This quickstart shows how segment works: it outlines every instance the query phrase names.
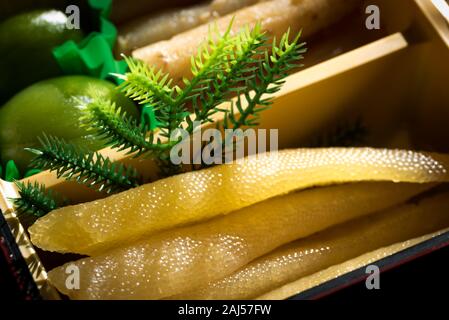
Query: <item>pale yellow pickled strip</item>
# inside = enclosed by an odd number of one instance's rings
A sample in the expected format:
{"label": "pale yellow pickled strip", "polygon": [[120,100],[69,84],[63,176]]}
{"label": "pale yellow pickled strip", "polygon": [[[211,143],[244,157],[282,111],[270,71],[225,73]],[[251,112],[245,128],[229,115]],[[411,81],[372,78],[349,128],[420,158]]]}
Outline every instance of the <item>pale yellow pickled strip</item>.
{"label": "pale yellow pickled strip", "polygon": [[[216,20],[218,28],[223,34],[234,17],[233,31],[237,31],[246,26],[252,26],[260,21],[268,36],[275,36],[279,38],[290,28],[293,34],[297,34],[302,28],[304,39],[341,19],[364,1],[358,0],[274,0],[266,2],[262,2],[240,10]],[[161,41],[134,51],[133,56],[144,61],[148,64],[169,73],[176,82],[181,82],[182,78],[191,76],[190,68],[191,56],[197,53],[198,49],[208,37],[210,26],[203,25],[180,34],[166,41]]]}
{"label": "pale yellow pickled strip", "polygon": [[140,18],[120,27],[117,43],[119,52],[127,54],[131,51],[158,41],[165,40],[180,33],[188,30],[250,5],[260,2],[268,1],[270,0],[215,0],[200,4],[187,8],[176,8],[163,12],[159,12]]}
{"label": "pale yellow pickled strip", "polygon": [[39,219],[29,230],[32,242],[44,250],[64,252],[72,252],[91,255],[112,247],[124,244],[159,231],[225,214],[267,199],[296,190],[317,186],[360,181],[387,181],[420,183],[431,182],[443,182],[449,180],[449,156],[437,154],[427,154],[409,151],[363,148],[333,148],[329,149],[308,149],[286,150],[270,156],[253,156],[239,161],[233,164],[218,166],[210,169],[188,173],[161,180],[93,202],[61,208]]}
{"label": "pale yellow pickled strip", "polygon": [[49,279],[60,291],[76,299],[157,299],[167,297],[200,287],[231,274],[248,263],[280,246],[296,239],[305,237],[331,226],[401,203],[431,187],[434,184],[403,184],[379,182],[349,184],[320,188],[297,192],[267,200],[225,216],[192,226],[167,231],[124,248],[112,250],[95,257],[83,259],[73,263],[80,269],[80,290],[66,290],[66,265],[49,272]]}
{"label": "pale yellow pickled strip", "polygon": [[299,240],[278,249],[271,253],[252,262],[235,273],[200,289],[169,298],[172,299],[251,299],[298,279],[373,250],[399,242],[404,241],[449,227],[449,193],[445,192],[436,196],[432,196],[416,204],[407,204],[349,222],[304,239]]}

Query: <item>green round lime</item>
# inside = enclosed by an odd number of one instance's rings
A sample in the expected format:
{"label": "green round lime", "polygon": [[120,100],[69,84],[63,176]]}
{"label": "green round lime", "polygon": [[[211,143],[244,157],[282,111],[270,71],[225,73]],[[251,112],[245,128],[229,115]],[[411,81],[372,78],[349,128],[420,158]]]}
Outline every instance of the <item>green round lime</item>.
{"label": "green round lime", "polygon": [[0,23],[0,104],[6,101],[13,95],[29,85],[41,80],[61,75],[61,71],[52,54],[52,49],[68,40],[80,41],[83,35],[81,30],[72,29],[68,29],[66,23],[68,18],[62,11],[52,10],[39,10],[14,16]]}
{"label": "green round lime", "polygon": [[84,76],[67,76],[42,81],[27,88],[15,96],[0,109],[0,154],[3,162],[10,160],[14,160],[21,171],[26,169],[33,155],[23,148],[31,148],[39,146],[38,138],[44,133],[62,138],[69,142],[78,144],[93,150],[100,149],[104,142],[94,138],[80,124],[80,119],[87,104],[94,97],[106,98],[115,102],[128,114],[138,119],[138,111],[134,104],[120,93],[113,84],[106,81]]}

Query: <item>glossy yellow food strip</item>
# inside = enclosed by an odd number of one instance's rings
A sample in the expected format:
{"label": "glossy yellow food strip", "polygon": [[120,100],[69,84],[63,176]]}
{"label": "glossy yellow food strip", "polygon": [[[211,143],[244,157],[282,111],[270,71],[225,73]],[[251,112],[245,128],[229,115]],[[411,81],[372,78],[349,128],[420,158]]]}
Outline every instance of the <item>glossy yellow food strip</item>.
{"label": "glossy yellow food strip", "polygon": [[189,290],[195,289],[231,274],[248,263],[280,246],[296,239],[305,237],[331,226],[401,203],[431,187],[434,184],[398,184],[391,183],[359,183],[319,188],[293,193],[268,200],[240,210],[231,214],[192,226],[167,231],[126,247],[112,250],[95,257],[82,259],[74,263],[80,270],[80,290],[69,290],[65,287],[66,265],[49,272],[49,279],[60,291],[76,299],[157,299],[167,297]]}
{"label": "glossy yellow food strip", "polygon": [[[247,25],[252,26],[261,21],[263,30],[267,31],[268,36],[275,36],[279,39],[290,27],[292,34],[296,34],[302,29],[305,38],[340,20],[362,2],[361,0],[274,0],[266,2],[262,2],[240,10],[216,20],[218,28],[223,34],[234,17],[233,31],[237,31]],[[169,73],[176,82],[181,82],[182,78],[191,76],[190,68],[191,56],[197,53],[198,49],[208,37],[210,26],[203,25],[180,34],[166,41],[161,41],[134,51],[133,56],[144,61],[150,65]]]}
{"label": "glossy yellow food strip", "polygon": [[366,181],[387,181],[420,183],[449,181],[449,156],[437,154],[426,154],[408,151],[362,148],[332,148],[330,149],[307,149],[287,150],[268,156],[254,156],[240,160],[232,164],[219,166],[205,170],[183,174],[154,182],[104,199],[56,210],[38,220],[29,230],[33,244],[45,250],[64,252],[72,252],[91,255],[106,249],[127,243],[159,231],[225,214],[267,199],[293,191],[311,187],[349,182]]}
{"label": "glossy yellow food strip", "polygon": [[235,273],[200,289],[169,298],[172,299],[251,299],[305,276],[353,258],[370,251],[399,242],[404,241],[449,227],[449,192],[429,197],[416,204],[407,204],[346,223],[321,232],[308,238],[299,240],[275,250],[275,251],[250,263]]}
{"label": "glossy yellow food strip", "polygon": [[222,16],[258,2],[264,2],[270,0],[213,0],[190,7],[186,8],[176,8],[162,12],[152,13],[151,15],[140,18],[120,27],[120,32],[117,43],[119,52],[129,54],[131,51],[158,41],[169,39],[173,36],[185,31],[214,20]]}

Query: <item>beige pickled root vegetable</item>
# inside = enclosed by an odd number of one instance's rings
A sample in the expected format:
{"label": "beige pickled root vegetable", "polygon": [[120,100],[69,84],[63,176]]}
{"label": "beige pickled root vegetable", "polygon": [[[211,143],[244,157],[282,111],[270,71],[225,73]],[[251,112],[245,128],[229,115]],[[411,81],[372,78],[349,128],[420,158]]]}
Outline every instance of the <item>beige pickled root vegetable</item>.
{"label": "beige pickled root vegetable", "polygon": [[170,299],[251,299],[305,276],[379,248],[427,234],[449,227],[449,193],[445,192],[424,199],[417,203],[407,204],[337,226],[305,239],[299,240],[284,246],[267,255],[252,262],[233,274],[197,290],[170,297]]}
{"label": "beige pickled root vegetable", "polygon": [[[294,36],[302,29],[302,36],[306,38],[342,19],[345,15],[353,10],[362,1],[358,0],[274,0],[258,3],[217,19],[216,22],[219,32],[224,33],[234,18],[233,31],[237,31],[246,26],[252,26],[261,21],[263,30],[267,32],[268,36],[280,38],[290,28]],[[169,73],[174,80],[181,83],[183,77],[191,76],[190,67],[191,56],[197,53],[198,49],[208,37],[210,27],[206,24],[180,34],[166,41],[161,41],[134,51],[133,56],[144,61],[150,65]]]}
{"label": "beige pickled root vegetable", "polygon": [[110,18],[114,23],[119,24],[123,23],[140,16],[143,14],[147,14],[152,12],[156,12],[164,9],[176,7],[184,7],[193,5],[202,1],[200,0],[166,0],[162,1],[156,0],[117,0],[113,2],[112,7],[111,14]]}
{"label": "beige pickled root vegetable", "polygon": [[401,203],[433,186],[433,184],[402,184],[390,183],[360,183],[318,188],[289,194],[264,201],[222,217],[188,227],[173,229],[140,241],[127,247],[112,250],[98,256],[69,263],[78,266],[80,274],[80,290],[68,290],[65,285],[67,265],[49,272],[49,279],[60,291],[76,299],[157,299],[167,297],[202,286],[231,274],[248,263],[280,246],[300,238],[306,237],[325,228]]}
{"label": "beige pickled root vegetable", "polygon": [[120,33],[118,37],[118,52],[128,54],[133,50],[162,40],[168,39],[175,35],[198,26],[209,22],[217,18],[258,2],[264,2],[270,0],[214,0],[206,3],[202,3],[188,8],[176,8],[160,13],[152,14],[133,21],[120,28]]}
{"label": "beige pickled root vegetable", "polygon": [[32,241],[36,246],[48,251],[71,252],[92,255],[112,247],[129,243],[144,236],[178,226],[211,218],[215,216],[232,212],[264,200],[293,191],[311,187],[350,182],[365,181],[386,181],[419,183],[434,182],[444,182],[449,180],[449,155],[427,154],[409,151],[362,148],[331,148],[329,149],[307,149],[287,150],[269,155],[253,156],[233,163],[195,172],[188,173],[161,180],[96,201],[58,209],[39,219],[29,230]]}

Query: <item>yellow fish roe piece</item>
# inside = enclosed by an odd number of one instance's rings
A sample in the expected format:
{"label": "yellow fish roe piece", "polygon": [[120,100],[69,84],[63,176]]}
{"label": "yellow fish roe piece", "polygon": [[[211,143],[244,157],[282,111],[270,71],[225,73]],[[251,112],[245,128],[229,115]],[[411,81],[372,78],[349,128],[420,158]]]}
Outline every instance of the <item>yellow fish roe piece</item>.
{"label": "yellow fish roe piece", "polygon": [[170,299],[191,300],[221,299],[225,300],[240,299],[252,299],[300,278],[314,273],[379,248],[434,232],[449,227],[449,192],[441,194],[424,199],[417,204],[406,204],[371,215],[337,226],[313,236],[293,242],[278,249],[271,253],[252,262],[233,274],[197,290],[170,297]]}
{"label": "yellow fish roe piece", "polygon": [[[200,287],[229,275],[250,262],[284,244],[310,235],[331,226],[401,203],[433,186],[433,184],[402,184],[387,182],[376,182],[339,185],[291,193],[261,202],[228,215],[219,217],[203,223],[167,231],[140,241],[127,247],[111,250],[101,255],[76,261],[50,271],[49,276],[50,282],[59,290],[74,299],[158,299],[167,297]],[[79,268],[80,290],[68,290],[66,286],[67,273],[65,272],[68,265],[74,265]]]}
{"label": "yellow fish roe piece", "polygon": [[33,244],[45,250],[93,255],[157,232],[178,226],[211,218],[215,216],[225,214],[273,197],[309,187],[360,181],[386,181],[419,183],[449,181],[449,156],[408,151],[365,148],[331,148],[329,149],[302,149],[281,151],[270,155],[253,156],[228,165],[223,165],[200,171],[183,174],[161,180],[96,201],[58,209],[39,219],[29,230]]}

